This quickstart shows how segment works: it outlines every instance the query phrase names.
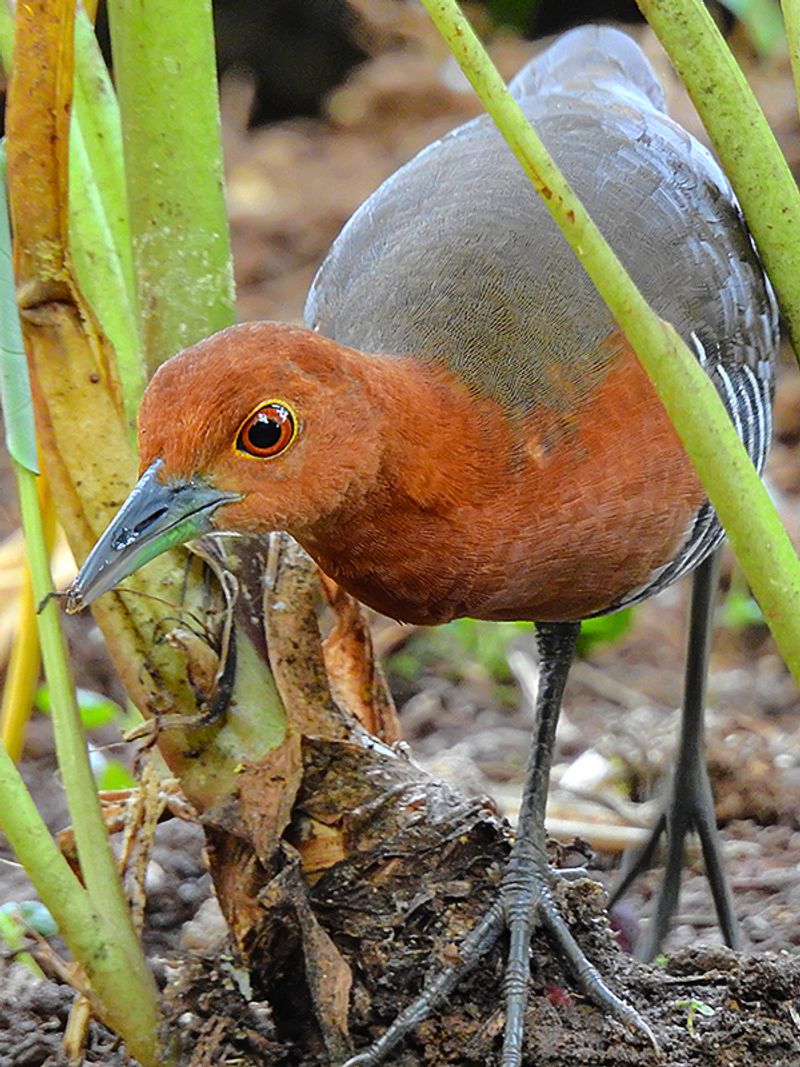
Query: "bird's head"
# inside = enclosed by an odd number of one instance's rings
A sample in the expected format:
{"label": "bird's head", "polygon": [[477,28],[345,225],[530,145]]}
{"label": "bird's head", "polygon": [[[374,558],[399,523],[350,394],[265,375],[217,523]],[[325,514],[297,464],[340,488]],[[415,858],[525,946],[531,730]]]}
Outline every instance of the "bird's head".
{"label": "bird's head", "polygon": [[164,550],[214,530],[251,534],[279,530],[300,533],[362,489],[374,475],[380,461],[379,418],[370,390],[368,367],[373,360],[302,328],[264,322],[233,326],[176,355],[157,371],[147,389],[139,412],[140,479],[88,557],[69,590],[66,603],[70,612],[81,609]]}

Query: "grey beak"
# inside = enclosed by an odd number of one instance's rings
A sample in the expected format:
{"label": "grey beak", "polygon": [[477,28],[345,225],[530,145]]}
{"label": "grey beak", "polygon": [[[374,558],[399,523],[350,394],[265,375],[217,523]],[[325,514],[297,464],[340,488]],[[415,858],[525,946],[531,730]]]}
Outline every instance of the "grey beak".
{"label": "grey beak", "polygon": [[211,530],[211,514],[222,504],[240,499],[240,495],[221,492],[199,478],[186,481],[164,482],[157,477],[163,463],[159,458],[146,470],[115,517],[95,545],[67,592],[66,609],[70,614],[78,612],[156,556],[170,548],[199,536]]}

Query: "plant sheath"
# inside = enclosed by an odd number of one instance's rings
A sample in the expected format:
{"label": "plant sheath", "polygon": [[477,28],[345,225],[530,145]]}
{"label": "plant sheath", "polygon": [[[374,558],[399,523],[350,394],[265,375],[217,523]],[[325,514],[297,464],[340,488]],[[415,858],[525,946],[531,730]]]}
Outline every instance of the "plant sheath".
{"label": "plant sheath", "polygon": [[110,0],[109,7],[115,79],[122,117],[127,186],[142,339],[149,373],[175,352],[232,323],[234,316],[233,278],[223,181],[211,0],[182,0],[165,5],[161,0]]}
{"label": "plant sheath", "polygon": [[[157,1064],[156,1044],[159,1018],[156,988],[134,931],[103,820],[89,762],[55,601],[50,600],[38,615],[39,642],[50,689],[59,762],[72,818],[86,888],[85,892],[52,841],[4,746],[0,745],[0,822],[11,844],[90,977],[100,998],[105,1017],[121,1032],[143,1064]],[[0,359],[5,394],[9,365],[26,385],[27,367],[17,359],[24,350],[18,314],[13,300],[14,284],[6,191],[4,152],[0,152],[0,304],[6,312],[2,317]],[[11,456],[17,484],[34,602],[40,602],[52,589],[48,551],[37,488],[37,474]],[[32,408],[27,402],[16,408],[16,440],[22,442],[22,453],[36,452]]]}

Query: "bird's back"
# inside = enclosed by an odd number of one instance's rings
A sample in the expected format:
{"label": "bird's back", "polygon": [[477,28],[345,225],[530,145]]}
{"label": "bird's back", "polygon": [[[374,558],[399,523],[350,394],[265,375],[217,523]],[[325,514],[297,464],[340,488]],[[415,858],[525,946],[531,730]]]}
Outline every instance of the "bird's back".
{"label": "bird's back", "polygon": [[[307,324],[340,342],[366,351],[416,355],[441,360],[476,390],[493,396],[509,407],[570,406],[594,388],[612,358],[600,343],[609,333],[610,317],[605,305],[490,119],[485,115],[450,132],[387,180],[353,216],[332,248],[313,285],[306,309]],[[511,85],[530,121],[648,300],[688,340],[734,369],[743,361],[764,377],[776,345],[776,311],[729,184],[708,151],[663,113],[661,86],[633,40],[609,27],[586,27],[568,34],[523,69]]]}

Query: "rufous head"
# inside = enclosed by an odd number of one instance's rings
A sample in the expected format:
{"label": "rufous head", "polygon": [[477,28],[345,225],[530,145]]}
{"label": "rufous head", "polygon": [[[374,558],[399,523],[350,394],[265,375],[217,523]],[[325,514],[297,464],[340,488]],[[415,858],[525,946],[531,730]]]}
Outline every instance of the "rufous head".
{"label": "rufous head", "polygon": [[76,612],[163,550],[213,530],[252,534],[282,529],[298,533],[365,491],[380,465],[380,416],[364,369],[372,360],[306,329],[261,321],[230,327],[176,355],[158,370],[147,388],[139,413],[140,480],[90,554],[68,593],[67,608]]}

